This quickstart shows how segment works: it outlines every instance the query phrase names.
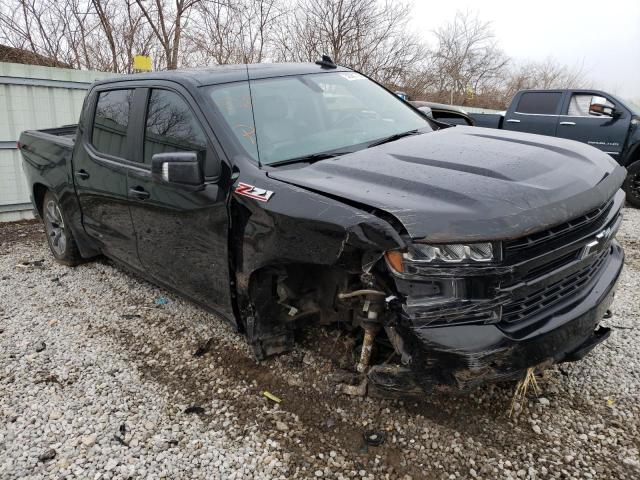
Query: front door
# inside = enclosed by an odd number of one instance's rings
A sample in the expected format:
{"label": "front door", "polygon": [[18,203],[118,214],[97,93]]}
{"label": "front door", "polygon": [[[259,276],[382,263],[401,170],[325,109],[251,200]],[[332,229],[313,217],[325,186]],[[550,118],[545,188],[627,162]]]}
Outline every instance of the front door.
{"label": "front door", "polygon": [[590,113],[589,108],[594,98],[606,98],[599,94],[578,92],[573,94],[564,109],[563,114],[560,118],[557,136],[589,144],[609,154],[618,159],[623,149],[630,123],[630,114],[620,106],[616,105],[613,101],[607,98],[607,105],[617,110],[615,115],[599,114]]}
{"label": "front door", "polygon": [[88,115],[81,122],[85,129],[76,143],[72,161],[75,185],[81,207],[84,229],[100,246],[103,253],[137,268],[141,267],[136,250],[136,241],[128,205],[127,186],[127,168],[136,160],[132,155],[132,138],[129,118],[135,90],[122,88],[92,92],[86,103],[89,107],[83,115]]}
{"label": "front door", "polygon": [[[203,117],[187,100],[188,95],[167,89],[148,89],[141,110],[144,115],[140,122],[142,132],[140,146],[145,169],[131,169],[128,177],[130,210],[137,237],[138,254],[146,272],[157,280],[218,311],[233,322],[230,279],[229,275],[227,190],[221,186],[219,171],[219,159],[208,139],[213,137],[207,134]],[[194,187],[169,184],[152,179],[150,169],[153,154],[183,151],[197,152],[206,178],[204,186]]]}

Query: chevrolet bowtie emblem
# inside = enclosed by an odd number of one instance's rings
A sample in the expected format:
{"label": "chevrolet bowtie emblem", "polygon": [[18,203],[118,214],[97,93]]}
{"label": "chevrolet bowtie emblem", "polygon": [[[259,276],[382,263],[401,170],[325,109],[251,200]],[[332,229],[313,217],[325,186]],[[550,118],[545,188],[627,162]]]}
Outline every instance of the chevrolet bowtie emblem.
{"label": "chevrolet bowtie emblem", "polygon": [[612,231],[611,227],[607,227],[607,228],[598,233],[595,237],[595,239],[588,243],[584,246],[579,259],[584,259],[599,252],[603,250],[609,239],[611,235]]}

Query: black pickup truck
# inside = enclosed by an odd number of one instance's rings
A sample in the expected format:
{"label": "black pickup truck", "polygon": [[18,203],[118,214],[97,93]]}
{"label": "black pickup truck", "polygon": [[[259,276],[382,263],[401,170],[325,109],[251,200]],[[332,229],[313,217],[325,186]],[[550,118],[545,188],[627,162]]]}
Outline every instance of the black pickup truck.
{"label": "black pickup truck", "polygon": [[54,258],[72,266],[99,253],[214,311],[246,335],[258,359],[292,349],[295,330],[309,324],[337,324],[360,340],[352,370],[356,384],[382,395],[400,395],[444,389],[466,390],[484,382],[520,378],[530,368],[579,359],[610,334],[599,322],[610,306],[623,262],[623,251],[614,238],[621,221],[625,169],[599,150],[585,144],[541,136],[462,126],[450,128],[430,119],[369,78],[325,59],[317,64],[269,64],[138,74],[95,83],[88,93],[77,127],[21,133],[20,147],[35,209],[42,218]]}
{"label": "black pickup truck", "polygon": [[471,114],[477,126],[554,136],[586,143],[595,147],[610,155],[621,165],[627,168],[628,176],[623,188],[626,192],[629,203],[636,207],[640,207],[640,107],[605,92],[594,90],[522,90],[515,95],[505,114]]}

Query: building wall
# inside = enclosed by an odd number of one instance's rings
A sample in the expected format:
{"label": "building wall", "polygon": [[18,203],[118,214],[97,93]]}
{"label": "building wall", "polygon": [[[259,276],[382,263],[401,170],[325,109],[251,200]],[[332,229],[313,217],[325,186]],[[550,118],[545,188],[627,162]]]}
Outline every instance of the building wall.
{"label": "building wall", "polygon": [[9,221],[32,217],[28,191],[21,164],[21,158],[16,146],[21,131],[31,129],[42,129],[77,123],[87,89],[93,81],[111,76],[110,72],[84,71],[9,63],[0,63],[0,221]]}

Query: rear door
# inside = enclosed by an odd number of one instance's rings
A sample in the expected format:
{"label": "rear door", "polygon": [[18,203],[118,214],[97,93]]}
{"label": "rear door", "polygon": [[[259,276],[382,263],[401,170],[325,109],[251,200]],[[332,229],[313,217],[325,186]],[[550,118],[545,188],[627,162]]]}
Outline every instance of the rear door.
{"label": "rear door", "polygon": [[[559,120],[557,136],[574,140],[594,146],[618,159],[623,149],[630,124],[630,114],[623,106],[619,105],[602,93],[590,92],[572,92],[565,102],[562,115]],[[594,97],[606,98],[606,105],[615,109],[619,115],[593,114],[588,111]]]}
{"label": "rear door", "polygon": [[[136,148],[143,161],[143,169],[130,171],[128,180],[130,210],[137,237],[138,254],[146,272],[157,281],[177,290],[218,311],[233,321],[231,302],[228,245],[229,222],[226,200],[230,183],[223,180],[220,174],[220,153],[212,143],[213,136],[202,114],[188,92],[176,86],[172,88],[146,88],[136,109],[139,113],[139,144]],[[155,153],[197,152],[205,175],[205,184],[199,187],[175,185],[153,180],[151,176],[151,159]]]}
{"label": "rear door", "polygon": [[130,119],[135,89],[121,87],[116,89],[112,86],[94,90],[87,101],[88,111],[83,112],[83,118],[80,124],[81,131],[80,142],[76,143],[72,161],[77,195],[81,206],[83,223],[86,232],[100,244],[103,253],[137,268],[141,267],[136,251],[136,241],[128,206],[127,189],[127,171],[130,165],[135,164],[135,158],[132,148],[134,144]]}
{"label": "rear door", "polygon": [[530,92],[524,91],[515,101],[517,102],[514,108],[508,110],[504,120],[503,129],[551,136],[555,136],[558,122],[558,117],[561,111],[563,95],[563,91],[548,91]]}

